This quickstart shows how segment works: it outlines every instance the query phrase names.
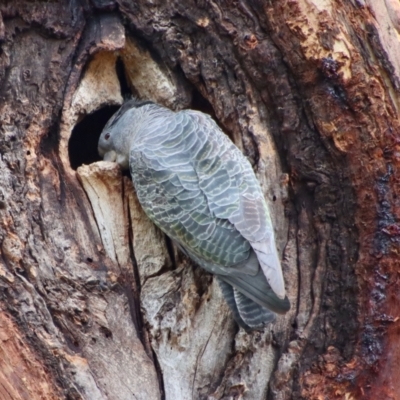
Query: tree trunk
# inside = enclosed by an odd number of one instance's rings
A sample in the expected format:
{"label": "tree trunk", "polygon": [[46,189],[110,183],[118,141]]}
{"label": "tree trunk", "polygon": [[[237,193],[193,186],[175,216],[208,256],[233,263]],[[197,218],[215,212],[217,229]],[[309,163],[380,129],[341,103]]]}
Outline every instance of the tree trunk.
{"label": "tree trunk", "polygon": [[[400,349],[398,345],[400,314],[398,271],[400,201],[397,197],[400,160],[399,122],[400,56],[400,5],[396,0],[308,1],[185,1],[106,0],[55,2],[17,0],[0,5],[0,341],[0,399],[249,399],[400,399]],[[209,113],[251,161],[271,206],[291,310],[263,331],[246,332],[236,326],[214,278],[190,262],[146,217],[141,209],[129,177],[111,163],[100,161],[96,142],[105,123],[129,93],[176,109],[193,108]]]}

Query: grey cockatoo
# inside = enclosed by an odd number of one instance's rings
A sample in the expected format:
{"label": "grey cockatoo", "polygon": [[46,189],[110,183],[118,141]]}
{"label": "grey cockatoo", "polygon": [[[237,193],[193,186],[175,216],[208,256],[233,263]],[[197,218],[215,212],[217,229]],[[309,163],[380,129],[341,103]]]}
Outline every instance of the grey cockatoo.
{"label": "grey cockatoo", "polygon": [[123,168],[129,168],[139,201],[149,218],[177,244],[197,264],[217,276],[224,295],[238,323],[245,328],[258,328],[275,319],[275,313],[285,313],[291,307],[285,293],[284,282],[279,258],[276,248],[271,218],[259,184],[249,162],[209,116],[201,112],[190,110],[175,112],[151,102],[132,99],[124,103],[108,122],[100,136],[98,150],[104,160],[115,161]]}

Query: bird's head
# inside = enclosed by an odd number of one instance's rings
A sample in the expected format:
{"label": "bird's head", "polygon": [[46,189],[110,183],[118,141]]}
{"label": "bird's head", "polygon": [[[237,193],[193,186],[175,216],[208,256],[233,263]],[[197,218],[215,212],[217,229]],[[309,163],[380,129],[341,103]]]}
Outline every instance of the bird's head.
{"label": "bird's head", "polygon": [[98,144],[98,154],[106,161],[118,162],[122,169],[129,169],[129,154],[131,145],[131,141],[134,135],[136,118],[135,117],[136,111],[142,106],[153,102],[143,101],[135,99],[128,100],[121,107],[110,119],[105,126],[100,136]]}

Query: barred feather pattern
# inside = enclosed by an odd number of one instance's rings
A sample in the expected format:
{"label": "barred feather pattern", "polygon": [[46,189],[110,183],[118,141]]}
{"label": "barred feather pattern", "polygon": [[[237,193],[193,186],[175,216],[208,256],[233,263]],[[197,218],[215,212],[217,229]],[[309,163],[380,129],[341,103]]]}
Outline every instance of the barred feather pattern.
{"label": "barred feather pattern", "polygon": [[176,113],[155,104],[146,104],[138,108],[127,108],[114,119],[108,128],[108,132],[118,129],[121,137],[114,150],[119,154],[129,151],[129,163],[131,175],[140,203],[150,219],[183,248],[194,261],[209,271],[219,276],[226,285],[235,288],[230,291],[222,289],[235,316],[251,328],[274,320],[274,313],[267,310],[272,307],[273,311],[283,313],[288,310],[289,304],[284,292],[284,282],[275,242],[271,218],[260,187],[249,162],[225,135],[211,118],[203,113],[190,110],[181,111]]}

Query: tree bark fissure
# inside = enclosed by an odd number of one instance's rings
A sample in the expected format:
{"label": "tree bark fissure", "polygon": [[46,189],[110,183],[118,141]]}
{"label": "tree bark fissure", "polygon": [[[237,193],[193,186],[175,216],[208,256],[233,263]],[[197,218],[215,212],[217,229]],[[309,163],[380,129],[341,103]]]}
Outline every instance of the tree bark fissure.
{"label": "tree bark fissure", "polygon": [[[396,376],[400,353],[397,349],[399,307],[397,260],[399,242],[398,159],[400,53],[398,49],[399,7],[395,1],[324,2],[296,0],[290,2],[236,1],[149,2],[141,0],[99,0],[88,3],[75,0],[62,4],[20,0],[0,5],[0,341],[0,397],[7,399],[33,398],[110,399],[304,399],[333,398],[399,399],[400,383]],[[119,105],[126,90],[174,109],[193,107],[212,114],[223,129],[252,162],[271,210],[292,310],[262,332],[246,333],[235,325],[215,279],[190,263],[146,218],[135,195],[131,181],[114,165],[99,161],[94,147],[102,126],[98,119]],[[91,116],[90,124],[77,126]]]}

